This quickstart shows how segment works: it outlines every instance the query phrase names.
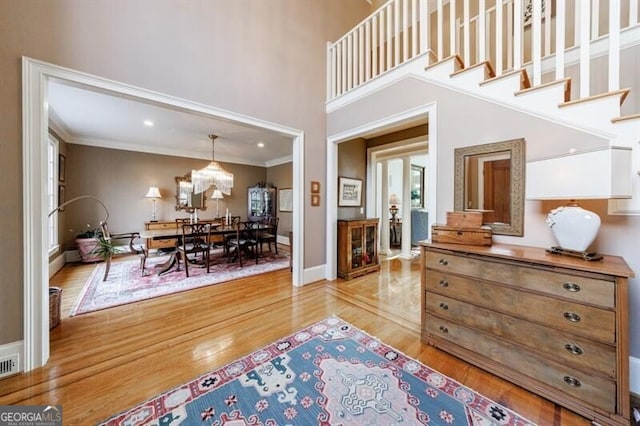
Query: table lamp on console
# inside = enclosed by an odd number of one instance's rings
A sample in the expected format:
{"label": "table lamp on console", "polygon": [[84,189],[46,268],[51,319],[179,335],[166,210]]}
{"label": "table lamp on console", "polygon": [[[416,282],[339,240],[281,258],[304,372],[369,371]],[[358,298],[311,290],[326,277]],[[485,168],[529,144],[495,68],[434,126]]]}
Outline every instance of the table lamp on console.
{"label": "table lamp on console", "polygon": [[151,222],[157,222],[156,211],[156,200],[162,197],[159,191],[158,187],[151,186],[148,191],[145,197],[147,198],[151,198],[153,201],[153,210]]}

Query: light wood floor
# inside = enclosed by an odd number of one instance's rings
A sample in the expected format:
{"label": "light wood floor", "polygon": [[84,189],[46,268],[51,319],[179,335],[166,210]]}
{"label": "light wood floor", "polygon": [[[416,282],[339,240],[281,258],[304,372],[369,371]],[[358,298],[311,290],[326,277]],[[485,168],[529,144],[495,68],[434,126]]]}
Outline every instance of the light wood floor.
{"label": "light wood floor", "polygon": [[[51,359],[44,368],[0,380],[0,405],[17,404],[62,404],[64,425],[94,424],[268,344],[301,328],[332,315],[336,315],[412,357],[449,376],[541,425],[588,425],[588,421],[529,392],[420,342],[419,325],[419,262],[393,259],[383,262],[381,272],[347,281],[322,281],[299,288],[292,287],[289,269],[73,317],[63,316],[62,324],[51,332]],[[94,265],[66,265],[51,281],[51,285],[63,287],[62,304],[64,313],[68,313]]]}

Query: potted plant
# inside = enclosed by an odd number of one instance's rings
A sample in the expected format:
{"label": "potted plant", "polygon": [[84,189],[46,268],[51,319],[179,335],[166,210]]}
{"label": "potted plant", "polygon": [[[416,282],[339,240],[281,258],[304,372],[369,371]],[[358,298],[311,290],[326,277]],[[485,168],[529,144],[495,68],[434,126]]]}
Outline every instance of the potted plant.
{"label": "potted plant", "polygon": [[[120,252],[113,244],[112,240],[105,237],[99,225],[97,228],[90,229],[76,236],[75,242],[78,247],[78,251],[81,258],[82,262],[88,263],[102,261],[111,255]],[[87,228],[91,228],[88,224]]]}

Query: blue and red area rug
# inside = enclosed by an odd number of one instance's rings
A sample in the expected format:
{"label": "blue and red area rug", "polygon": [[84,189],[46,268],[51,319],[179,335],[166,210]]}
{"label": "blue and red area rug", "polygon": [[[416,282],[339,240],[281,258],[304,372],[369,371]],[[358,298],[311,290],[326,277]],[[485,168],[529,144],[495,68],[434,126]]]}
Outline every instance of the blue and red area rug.
{"label": "blue and red area rug", "polygon": [[219,369],[205,375],[107,420],[103,425],[171,425],[184,424],[223,425],[411,425],[417,424],[458,425],[533,425],[527,419],[401,353],[336,317],[330,317]]}

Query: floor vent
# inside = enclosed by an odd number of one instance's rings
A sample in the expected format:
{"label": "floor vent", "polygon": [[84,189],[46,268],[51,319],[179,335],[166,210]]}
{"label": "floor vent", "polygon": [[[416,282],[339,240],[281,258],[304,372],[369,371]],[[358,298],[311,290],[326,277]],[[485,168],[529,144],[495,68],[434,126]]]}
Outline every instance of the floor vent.
{"label": "floor vent", "polygon": [[16,354],[0,358],[0,378],[14,374],[19,373],[19,359],[17,354]]}

